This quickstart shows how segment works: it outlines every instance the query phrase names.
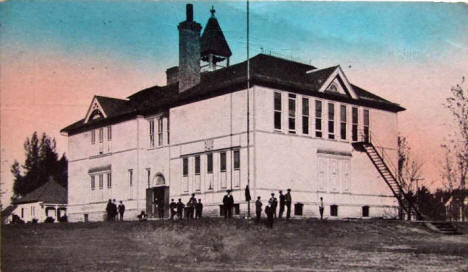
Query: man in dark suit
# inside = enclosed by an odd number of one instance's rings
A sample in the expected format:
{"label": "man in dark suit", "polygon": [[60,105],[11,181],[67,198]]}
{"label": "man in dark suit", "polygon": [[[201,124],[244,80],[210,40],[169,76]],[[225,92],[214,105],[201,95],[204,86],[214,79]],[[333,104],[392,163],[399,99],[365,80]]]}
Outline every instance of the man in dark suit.
{"label": "man in dark suit", "polygon": [[107,221],[111,221],[112,219],[112,203],[111,199],[109,199],[107,204],[106,209]]}
{"label": "man in dark suit", "polygon": [[287,189],[287,192],[285,196],[285,203],[287,210],[287,219],[289,219],[290,218],[291,210],[292,197],[291,196],[291,189]]}
{"label": "man in dark suit", "polygon": [[197,219],[200,219],[202,216],[203,205],[200,198],[198,201],[199,202],[195,204],[196,216]]}
{"label": "man in dark suit", "polygon": [[256,222],[259,223],[260,221],[262,209],[262,203],[260,199],[262,198],[259,195],[255,204],[256,208]]}
{"label": "man in dark suit", "polygon": [[273,228],[273,224],[274,220],[273,215],[273,210],[270,203],[269,202],[265,208],[265,212],[267,216],[267,225],[269,228]]}
{"label": "man in dark suit", "polygon": [[175,215],[176,215],[177,211],[176,212],[177,206],[177,205],[175,201],[173,200],[175,199],[171,199],[171,202],[169,206],[171,215],[171,220],[173,220]]}
{"label": "man in dark suit", "polygon": [[118,207],[118,211],[120,216],[120,221],[123,221],[123,218],[125,210],[125,206],[121,200],[120,203]]}
{"label": "man in dark suit", "polygon": [[182,202],[180,198],[178,199],[177,208],[177,215],[178,219],[182,219],[185,206]]}
{"label": "man in dark suit", "polygon": [[232,218],[232,209],[234,204],[234,200],[230,190],[228,190],[226,195],[224,196],[223,200],[223,204],[225,211],[225,218]]}
{"label": "man in dark suit", "polygon": [[278,217],[281,218],[282,218],[283,212],[284,212],[285,204],[285,194],[284,196],[281,189],[279,192],[279,205],[280,205],[279,209],[279,213]]}

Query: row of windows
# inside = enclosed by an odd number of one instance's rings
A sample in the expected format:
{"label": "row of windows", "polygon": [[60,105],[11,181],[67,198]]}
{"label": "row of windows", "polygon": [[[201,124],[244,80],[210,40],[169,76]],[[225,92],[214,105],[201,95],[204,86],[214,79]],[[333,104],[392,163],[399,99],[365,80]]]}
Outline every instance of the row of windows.
{"label": "row of windows", "polygon": [[98,180],[98,185],[100,190],[102,190],[104,187],[104,174],[106,177],[106,184],[108,189],[112,188],[112,173],[108,172],[110,173],[105,173],[95,174],[90,176],[91,180],[91,190],[95,190],[96,188],[96,180]]}
{"label": "row of windows", "polygon": [[99,143],[103,143],[104,137],[104,131],[108,132],[107,133],[107,140],[110,141],[112,140],[112,128],[111,126],[107,126],[105,130],[103,127],[102,127],[98,129],[93,129],[91,132],[91,144],[95,144],[96,142],[96,131],[97,131],[99,142]]}
{"label": "row of windows", "polygon": [[[288,94],[288,131],[291,133],[296,133],[296,103],[297,98],[295,94]],[[282,94],[278,92],[274,92],[274,128],[278,130],[282,130]],[[320,100],[315,100],[315,137],[323,137],[322,121],[323,117],[323,102]],[[347,124],[348,120],[347,113],[347,105],[340,105],[339,110],[339,138],[342,140],[347,140]],[[303,97],[302,100],[302,134],[310,134],[309,127],[309,120],[310,116],[309,111],[309,98]],[[327,107],[328,109],[328,139],[336,139],[335,126],[335,103],[328,103]],[[352,107],[352,141],[358,141],[358,107]],[[369,131],[369,109],[363,109],[363,128],[365,137],[367,138]]]}
{"label": "row of windows", "polygon": [[[233,166],[234,170],[240,170],[240,150],[233,150]],[[207,153],[206,156],[207,161],[206,166],[206,170],[208,174],[213,173],[213,153]],[[220,156],[220,161],[219,168],[220,172],[226,172],[226,151],[219,152]],[[188,176],[189,172],[189,157],[183,157],[183,177]],[[194,174],[196,175],[200,175],[200,155],[195,155],[194,158],[195,167]]]}
{"label": "row of windows", "polygon": [[[330,216],[338,216],[338,205],[331,205],[330,208]],[[369,217],[369,206],[362,206],[362,217]]]}
{"label": "row of windows", "polygon": [[[150,119],[148,120],[149,124],[149,137],[150,147],[155,147],[156,136],[155,133],[155,122],[156,120],[157,130],[157,146],[162,146],[164,143],[164,139],[163,118],[158,118],[156,119]],[[169,144],[169,120],[167,117],[167,127],[166,131],[167,135],[167,144]]]}

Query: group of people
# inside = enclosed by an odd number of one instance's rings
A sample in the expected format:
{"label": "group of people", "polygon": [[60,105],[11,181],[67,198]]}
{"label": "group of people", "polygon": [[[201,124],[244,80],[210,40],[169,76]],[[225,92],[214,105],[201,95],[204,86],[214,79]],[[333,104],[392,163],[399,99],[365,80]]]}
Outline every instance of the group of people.
{"label": "group of people", "polygon": [[[291,206],[292,200],[291,193],[291,189],[287,189],[287,193],[283,194],[282,190],[279,191],[279,211],[278,218],[282,218],[286,207],[286,218],[289,219],[291,214]],[[278,201],[274,193],[271,193],[271,196],[265,208],[265,212],[267,216],[267,224],[271,229],[273,226],[273,220],[277,217],[276,213],[278,204]],[[255,204],[256,208],[256,219],[257,223],[260,222],[261,215],[262,209],[263,204],[259,195]]]}
{"label": "group of people", "polygon": [[185,218],[188,219],[200,219],[202,216],[203,209],[203,205],[200,198],[197,202],[197,200],[194,193],[191,197],[186,205],[185,205],[179,197],[177,204],[172,198],[169,206],[170,210],[170,218],[173,219],[176,215],[178,219],[180,219],[184,218],[184,211],[185,213]]}
{"label": "group of people", "polygon": [[111,200],[112,199],[109,199],[106,206],[106,215],[107,221],[116,221],[116,218],[119,213],[120,217],[120,221],[123,221],[125,209],[125,206],[121,200],[119,204],[117,207],[116,201],[115,199]]}

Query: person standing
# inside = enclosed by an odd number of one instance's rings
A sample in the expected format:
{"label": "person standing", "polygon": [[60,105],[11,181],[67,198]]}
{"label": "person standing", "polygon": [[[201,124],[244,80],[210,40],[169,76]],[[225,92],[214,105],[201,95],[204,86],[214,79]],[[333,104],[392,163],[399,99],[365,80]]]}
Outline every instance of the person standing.
{"label": "person standing", "polygon": [[285,194],[284,196],[281,189],[279,192],[279,205],[280,205],[279,209],[279,213],[278,218],[282,218],[283,212],[284,212],[285,204]]}
{"label": "person standing", "polygon": [[164,200],[162,199],[160,199],[158,203],[158,214],[160,219],[163,219],[164,217]]}
{"label": "person standing", "polygon": [[230,190],[227,190],[227,194],[225,195],[223,199],[223,203],[225,211],[225,218],[232,218],[232,209],[234,204],[234,200]]}
{"label": "person standing", "polygon": [[320,216],[320,220],[323,220],[323,216],[324,208],[323,199],[324,198],[320,197],[319,208]]}
{"label": "person standing", "polygon": [[172,221],[173,220],[175,215],[176,215],[177,204],[176,203],[173,198],[172,200],[171,198],[171,202],[169,206],[171,215],[170,217]]}
{"label": "person standing", "polygon": [[125,206],[121,200],[120,203],[118,207],[118,211],[120,216],[120,221],[123,221],[124,214],[125,210]]}
{"label": "person standing", "polygon": [[178,219],[182,219],[185,206],[182,202],[180,198],[178,199],[177,208],[177,215]]}
{"label": "person standing", "polygon": [[203,205],[200,198],[198,201],[199,202],[195,204],[196,216],[197,219],[200,219],[202,216]]}
{"label": "person standing", "polygon": [[291,206],[292,200],[291,193],[291,189],[287,189],[287,192],[285,196],[285,203],[287,210],[287,216],[286,214],[287,219],[289,219],[291,214]]}
{"label": "person standing", "polygon": [[107,221],[111,221],[112,219],[112,203],[111,199],[109,199],[106,206],[106,219]]}
{"label": "person standing", "polygon": [[117,200],[113,199],[112,206],[112,221],[116,221],[116,218],[118,213],[117,208],[116,201]]}
{"label": "person standing", "polygon": [[256,222],[259,223],[260,221],[262,209],[262,205],[261,198],[259,195],[258,197],[255,204],[256,208]]}
{"label": "person standing", "polygon": [[271,210],[272,213],[275,218],[276,218],[276,210],[278,203],[274,193],[271,193],[271,197],[269,201],[270,206]]}
{"label": "person standing", "polygon": [[273,210],[270,203],[269,202],[265,208],[265,212],[267,216],[267,227],[272,228],[273,228],[274,217],[273,216]]}

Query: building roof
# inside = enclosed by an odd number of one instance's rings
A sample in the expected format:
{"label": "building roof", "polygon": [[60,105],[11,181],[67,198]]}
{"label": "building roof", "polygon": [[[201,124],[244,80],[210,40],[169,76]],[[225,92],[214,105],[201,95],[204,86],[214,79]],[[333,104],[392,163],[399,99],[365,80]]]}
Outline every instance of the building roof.
{"label": "building roof", "polygon": [[211,9],[212,15],[209,19],[204,29],[200,39],[200,45],[201,57],[205,56],[209,54],[214,54],[220,56],[227,57],[231,57],[232,53],[227,42],[219,24],[218,21],[214,15],[215,9]]}
{"label": "building roof", "polygon": [[[89,129],[98,125],[102,126],[115,121],[129,119],[139,114],[146,115],[167,111],[171,107],[177,106],[240,90],[246,89],[247,83],[247,61],[210,72],[201,73],[201,80],[199,84],[179,94],[177,83],[164,86],[154,86],[138,92],[128,97],[127,103],[121,103],[122,108],[115,106],[111,117],[101,120],[94,120],[84,124],[81,120],[63,129],[62,132],[73,134]],[[335,66],[322,69],[317,69],[313,66],[264,54],[259,54],[250,59],[250,68],[251,74],[250,78],[251,86],[257,85],[282,90],[358,105],[395,112],[404,111],[402,107],[369,92],[355,85],[351,85],[358,98],[354,99],[348,96],[326,92],[319,92],[318,90],[339,66]]]}
{"label": "building roof", "polygon": [[36,202],[40,202],[58,204],[67,204],[67,190],[63,187],[54,181],[51,177],[48,182],[38,188],[27,194],[21,198],[14,201],[14,204],[18,204]]}
{"label": "building roof", "polygon": [[14,204],[12,204],[10,205],[3,210],[1,212],[1,217],[4,218],[10,216],[16,208],[18,206]]}

